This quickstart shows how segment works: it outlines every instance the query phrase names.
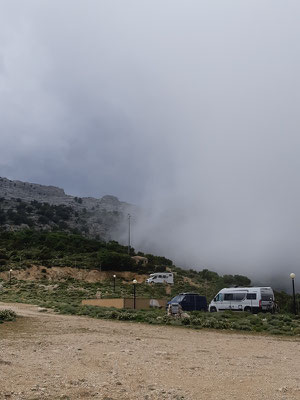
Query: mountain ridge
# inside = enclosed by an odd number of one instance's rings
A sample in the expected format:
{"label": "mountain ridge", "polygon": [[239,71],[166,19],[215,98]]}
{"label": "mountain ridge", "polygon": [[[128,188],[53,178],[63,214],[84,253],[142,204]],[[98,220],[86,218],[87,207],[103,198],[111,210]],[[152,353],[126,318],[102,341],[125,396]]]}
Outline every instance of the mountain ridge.
{"label": "mountain ridge", "polygon": [[124,236],[127,225],[126,220],[128,214],[135,214],[137,211],[137,206],[121,201],[116,196],[110,195],[106,195],[100,198],[88,197],[79,197],[66,194],[64,189],[54,186],[49,186],[17,180],[11,180],[4,177],[0,177],[0,225],[3,229],[16,230],[33,227],[44,230],[57,228],[72,232],[77,232],[92,238],[99,238],[105,240],[109,240],[114,239],[119,240]]}

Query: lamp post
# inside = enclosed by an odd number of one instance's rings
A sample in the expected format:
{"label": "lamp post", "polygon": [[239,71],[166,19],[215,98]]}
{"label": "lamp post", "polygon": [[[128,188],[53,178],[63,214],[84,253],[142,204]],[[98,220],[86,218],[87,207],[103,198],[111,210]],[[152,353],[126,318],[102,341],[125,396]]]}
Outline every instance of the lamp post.
{"label": "lamp post", "polygon": [[132,308],[136,309],[136,287],[137,281],[135,278],[133,281],[133,305],[134,307]]}
{"label": "lamp post", "polygon": [[295,277],[295,273],[291,273],[290,276],[290,277],[292,280],[293,296],[293,304],[294,314],[297,314],[296,305],[295,289],[295,285],[294,283]]}
{"label": "lamp post", "polygon": [[114,273],[113,278],[113,290],[115,294],[116,284],[116,276]]}
{"label": "lamp post", "polygon": [[11,268],[9,271],[9,283],[11,283],[11,279],[13,270]]}
{"label": "lamp post", "polygon": [[130,238],[131,240],[130,235],[130,227],[131,229],[130,222],[131,216],[132,215],[128,214],[128,254],[130,254]]}

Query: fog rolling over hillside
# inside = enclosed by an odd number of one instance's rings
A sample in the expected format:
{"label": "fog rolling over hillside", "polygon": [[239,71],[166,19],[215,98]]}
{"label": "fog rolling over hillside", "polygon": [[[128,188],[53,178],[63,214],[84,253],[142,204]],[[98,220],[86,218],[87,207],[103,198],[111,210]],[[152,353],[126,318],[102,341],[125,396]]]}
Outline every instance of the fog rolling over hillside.
{"label": "fog rolling over hillside", "polygon": [[[145,248],[173,259],[177,264],[188,268],[200,269],[207,268],[223,274],[242,274],[251,278],[253,284],[262,285],[272,285],[278,289],[291,290],[292,284],[289,275],[293,271],[296,275],[296,289],[300,291],[300,252],[298,226],[289,232],[284,225],[282,220],[287,219],[286,215],[281,215],[280,221],[274,213],[272,222],[270,217],[270,225],[266,221],[266,217],[263,212],[257,214],[248,203],[244,210],[237,210],[238,215],[234,214],[230,219],[226,207],[222,203],[222,198],[216,198],[215,203],[205,207],[201,204],[195,204],[189,199],[181,200],[179,205],[174,194],[171,202],[153,210],[134,225],[132,230],[134,245],[138,248]],[[249,216],[249,211],[254,214]]]}
{"label": "fog rolling over hillside", "polygon": [[[288,247],[282,240],[282,231],[271,233],[268,229],[264,230],[260,220],[253,217],[253,226],[247,225],[249,230],[244,230],[245,222],[241,221],[237,226],[236,220],[229,221],[225,226],[221,214],[207,208],[204,214],[204,205],[191,199],[177,196],[158,200],[157,195],[150,197],[143,208],[119,201],[116,197],[106,195],[99,199],[91,197],[79,197],[68,195],[60,188],[0,178],[0,222],[3,229],[16,230],[28,228],[47,230],[57,229],[80,233],[86,236],[106,240],[117,240],[124,244],[128,244],[129,225],[128,214],[131,214],[130,227],[130,242],[135,249],[169,257],[179,266],[201,270],[206,268],[222,274],[242,274],[251,278],[255,285],[272,285],[278,289],[291,289],[289,273],[294,271],[298,276],[299,268],[297,262],[299,256],[296,250],[291,252],[293,243]],[[294,256],[294,263],[290,262]],[[220,213],[220,203],[218,209]]]}
{"label": "fog rolling over hillside", "polygon": [[[206,266],[221,273],[240,273],[251,277],[254,282],[291,287],[289,272],[295,272],[297,289],[300,283],[300,187],[299,183],[300,151],[299,127],[300,59],[299,45],[300,29],[300,2],[271,0],[234,1],[180,0],[151,1],[129,0],[95,1],[64,0],[57,11],[56,1],[12,1],[3,2],[0,15],[0,88],[3,95],[0,99],[0,174],[11,179],[61,187],[68,193],[80,198],[99,197],[109,193],[147,210],[142,217],[132,219],[132,243],[134,247],[165,255],[180,265],[201,269]],[[127,242],[126,225],[121,235],[123,242]]]}

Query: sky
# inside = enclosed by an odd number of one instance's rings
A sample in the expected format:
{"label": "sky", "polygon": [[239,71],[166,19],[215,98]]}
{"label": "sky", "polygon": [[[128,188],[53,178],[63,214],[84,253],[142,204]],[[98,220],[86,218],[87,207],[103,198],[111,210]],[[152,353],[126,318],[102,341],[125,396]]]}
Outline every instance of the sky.
{"label": "sky", "polygon": [[110,194],[141,207],[146,213],[132,221],[132,240],[135,248],[162,254],[175,260],[177,264],[197,269],[209,268],[220,273],[244,274],[261,284],[273,283],[283,288],[290,287],[290,272],[296,273],[296,286],[300,291],[300,191],[299,182],[300,152],[299,74],[300,4],[298,0],[211,0],[163,0],[0,0],[0,176],[64,188],[65,192],[72,195],[100,197]]}

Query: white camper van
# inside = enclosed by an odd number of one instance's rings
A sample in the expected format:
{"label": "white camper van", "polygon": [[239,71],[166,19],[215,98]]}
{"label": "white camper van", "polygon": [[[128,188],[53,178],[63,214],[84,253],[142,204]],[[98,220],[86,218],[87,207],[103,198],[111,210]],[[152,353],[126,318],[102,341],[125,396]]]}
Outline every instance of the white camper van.
{"label": "white camper van", "polygon": [[174,278],[173,273],[162,272],[156,273],[150,274],[150,277],[145,281],[150,284],[155,283],[166,283],[173,284],[174,282]]}
{"label": "white camper van", "polygon": [[257,312],[264,311],[275,312],[274,294],[271,287],[234,287],[232,288],[225,288],[220,291],[214,298],[209,305],[209,311],[212,312],[228,310],[239,311]]}

